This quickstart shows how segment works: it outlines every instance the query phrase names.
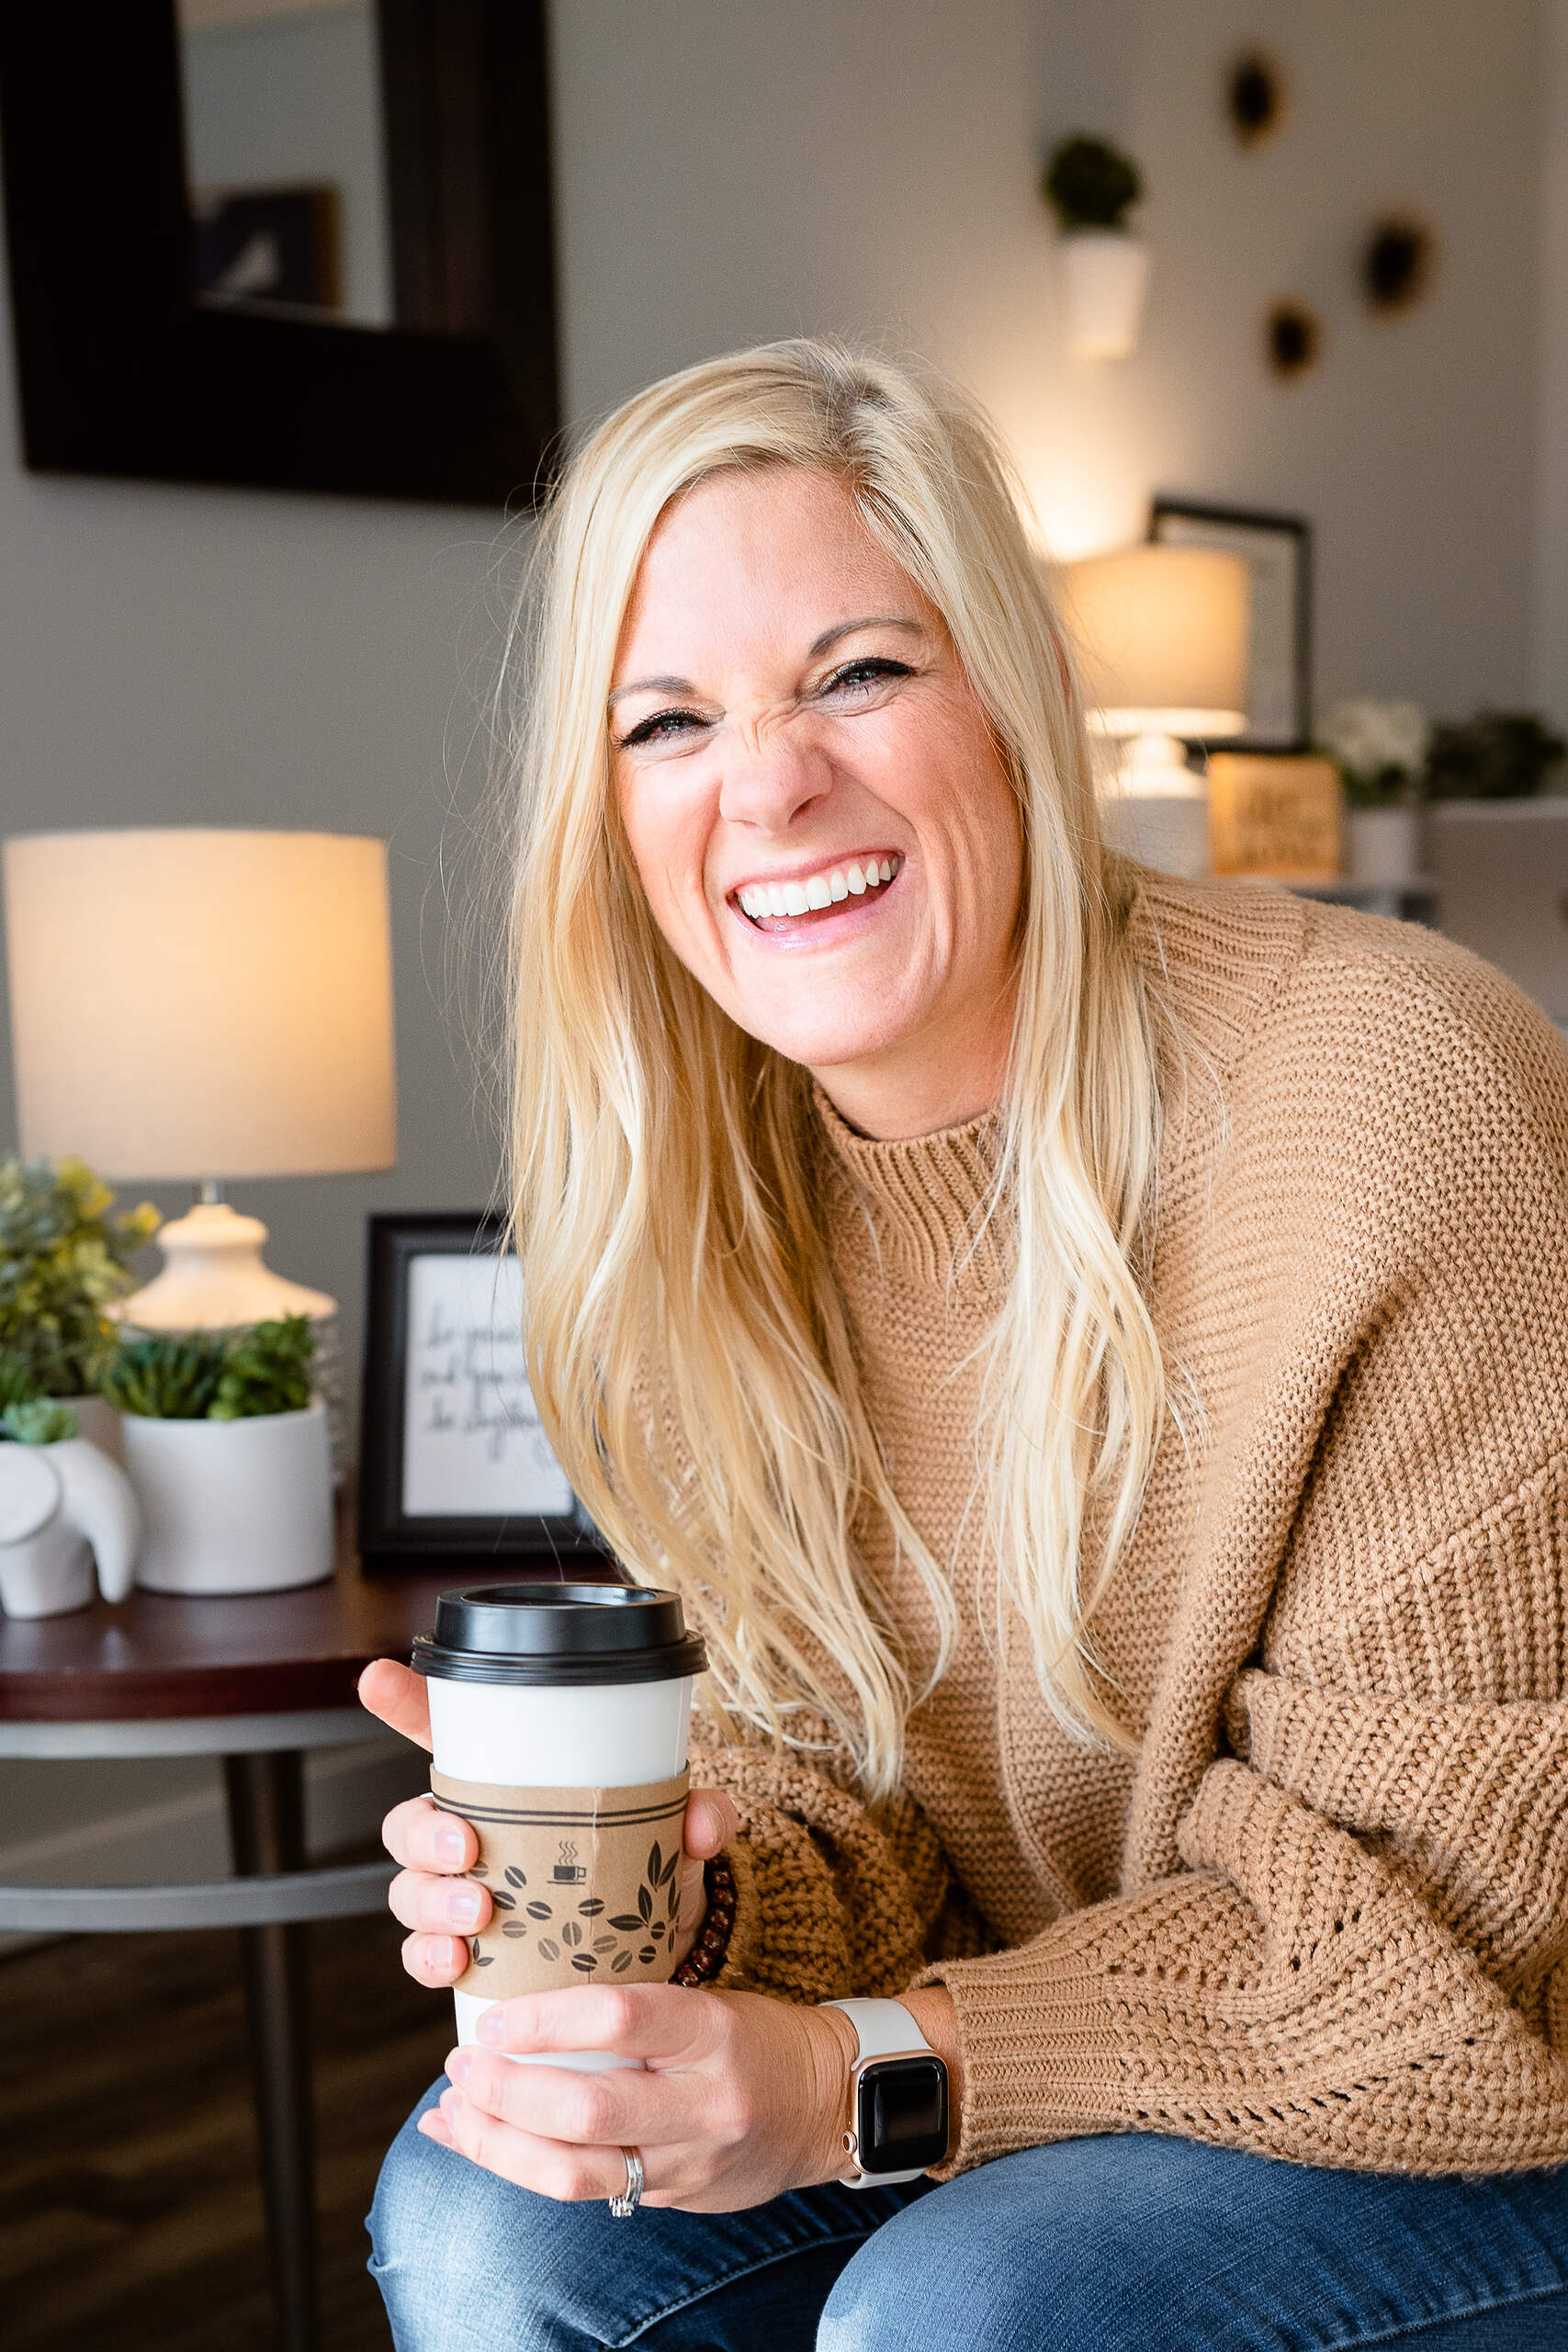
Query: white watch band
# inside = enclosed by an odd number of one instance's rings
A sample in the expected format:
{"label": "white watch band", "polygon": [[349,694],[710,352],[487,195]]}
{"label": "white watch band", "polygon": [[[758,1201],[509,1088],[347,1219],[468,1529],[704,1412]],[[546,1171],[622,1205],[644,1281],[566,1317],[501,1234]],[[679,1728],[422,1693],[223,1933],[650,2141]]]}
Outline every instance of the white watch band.
{"label": "white watch band", "polygon": [[[858,2048],[855,2064],[878,2057],[932,2050],[911,2013],[901,2002],[893,1999],[852,1997],[829,2001],[821,2005],[838,2007],[848,2016],[857,2036]],[[899,2184],[925,2177],[923,2168],[873,2174],[858,2167],[855,2172],[838,2176],[841,2185],[863,2189]]]}
{"label": "white watch band", "polygon": [[838,2007],[849,2017],[858,2037],[858,2060],[932,2048],[920,2030],[911,2012],[897,1999],[854,1997],[829,2001],[821,2005]]}

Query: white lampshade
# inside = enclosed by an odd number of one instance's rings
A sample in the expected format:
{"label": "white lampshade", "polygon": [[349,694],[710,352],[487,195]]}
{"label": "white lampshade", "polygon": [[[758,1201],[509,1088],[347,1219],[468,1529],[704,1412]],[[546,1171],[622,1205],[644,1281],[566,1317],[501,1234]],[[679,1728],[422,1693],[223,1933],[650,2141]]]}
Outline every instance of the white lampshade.
{"label": "white lampshade", "polygon": [[145,1180],[265,1177],[386,1169],[395,1159],[393,1031],[386,844],[373,838],[263,831],[175,829],[64,832],[12,838],[4,844],[4,888],[20,1148],[27,1156],[76,1153],[107,1176]]}
{"label": "white lampshade", "polygon": [[1077,649],[1092,724],[1108,735],[1127,736],[1162,732],[1176,737],[1208,738],[1245,731],[1249,624],[1249,569],[1244,558],[1229,551],[1148,543],[1070,563],[1065,616]]}

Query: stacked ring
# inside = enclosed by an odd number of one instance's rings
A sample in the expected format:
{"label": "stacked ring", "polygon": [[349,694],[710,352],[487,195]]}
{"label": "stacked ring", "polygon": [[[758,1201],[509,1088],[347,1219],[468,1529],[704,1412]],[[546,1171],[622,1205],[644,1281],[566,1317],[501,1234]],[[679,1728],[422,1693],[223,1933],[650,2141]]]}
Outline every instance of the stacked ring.
{"label": "stacked ring", "polygon": [[634,2146],[621,2149],[626,2170],[626,2181],[625,2190],[609,2198],[609,2210],[615,2218],[629,2218],[637,2211],[644,2188],[644,2169],[638,2150]]}

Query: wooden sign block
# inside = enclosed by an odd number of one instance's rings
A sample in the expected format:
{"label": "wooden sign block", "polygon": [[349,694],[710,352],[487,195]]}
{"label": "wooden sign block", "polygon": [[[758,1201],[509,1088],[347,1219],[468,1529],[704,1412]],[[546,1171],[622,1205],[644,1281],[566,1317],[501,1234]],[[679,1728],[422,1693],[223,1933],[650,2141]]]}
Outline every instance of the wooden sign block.
{"label": "wooden sign block", "polygon": [[1341,865],[1342,793],[1335,762],[1319,756],[1215,752],[1208,760],[1211,856],[1213,873],[1297,882],[1331,880],[1338,876]]}

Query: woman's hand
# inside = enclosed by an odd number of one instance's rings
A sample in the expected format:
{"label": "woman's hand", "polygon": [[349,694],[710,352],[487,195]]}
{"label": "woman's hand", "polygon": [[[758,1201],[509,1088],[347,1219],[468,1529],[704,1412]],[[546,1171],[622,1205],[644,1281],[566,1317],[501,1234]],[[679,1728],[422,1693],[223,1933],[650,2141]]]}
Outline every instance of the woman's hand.
{"label": "woman's hand", "polygon": [[[452,2087],[420,2120],[420,2131],[513,2183],[564,2200],[605,2199],[624,2191],[627,2176],[622,2147],[637,2146],[645,2169],[645,2202],[705,2211],[734,2211],[837,2177],[845,2163],[841,2143],[855,2034],[843,2014],[750,1994],[660,1985],[577,1987],[513,1999],[485,2013],[478,2030],[492,2047],[455,2049],[446,2063]],[[591,2048],[619,2052],[644,2064],[592,2074],[543,2064],[514,2065],[502,2052],[537,2052]]]}
{"label": "woman's hand", "polygon": [[[484,1886],[465,1875],[478,1858],[478,1840],[468,1823],[438,1810],[429,1798],[417,1798],[396,1806],[382,1823],[383,1842],[400,1870],[389,1890],[389,1907],[410,1932],[402,1947],[403,1966],[417,1981],[433,1987],[452,1985],[468,1966],[468,1939],[488,1924],[492,1908]],[[721,1790],[692,1790],[686,1806],[675,1956],[677,1966],[695,1944],[706,1912],[703,1863],[722,1850],[737,1833],[738,1820],[732,1800]],[[357,1685],[362,1704],[393,1729],[427,1750],[432,1747],[425,1679],[392,1660],[381,1659],[366,1668]]]}

